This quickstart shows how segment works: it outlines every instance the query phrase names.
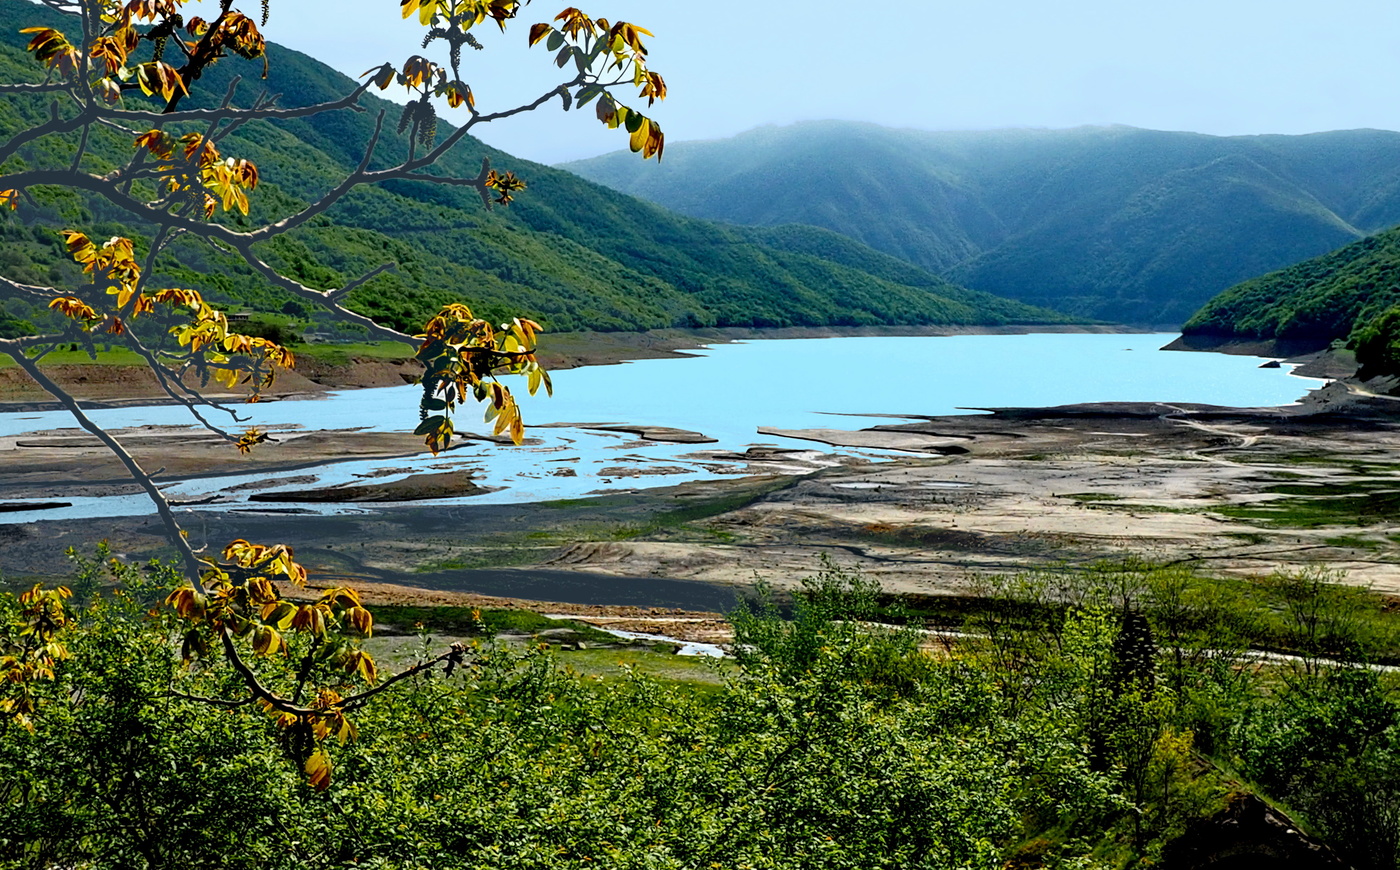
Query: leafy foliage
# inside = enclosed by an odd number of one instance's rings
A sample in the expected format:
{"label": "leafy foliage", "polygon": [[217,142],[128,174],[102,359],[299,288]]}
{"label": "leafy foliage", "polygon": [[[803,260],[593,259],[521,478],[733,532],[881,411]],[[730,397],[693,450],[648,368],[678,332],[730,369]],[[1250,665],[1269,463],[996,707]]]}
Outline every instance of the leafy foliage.
{"label": "leafy foliage", "polygon": [[[1139,565],[996,579],[984,590],[992,605],[967,624],[971,637],[932,653],[917,627],[871,626],[863,620],[887,604],[872,581],[828,563],[797,592],[790,612],[756,605],[736,616],[739,668],[725,668],[721,687],[703,692],[626,672],[621,680],[582,678],[560,657],[483,642],[404,679],[379,677],[382,692],[347,719],[349,700],[321,694],[305,720],[217,699],[242,681],[230,659],[173,657],[191,621],[152,603],[182,592],[179,574],[159,565],[131,566],[79,560],[75,597],[50,641],[65,645],[49,676],[27,682],[35,702],[28,723],[0,720],[0,861],[31,866],[123,861],[165,866],[285,867],[315,865],[474,867],[860,867],[1147,866],[1193,821],[1213,813],[1237,782],[1213,765],[1229,765],[1288,802],[1361,868],[1393,868],[1394,743],[1400,712],[1376,673],[1342,661],[1246,668],[1228,626],[1248,613],[1213,594],[1212,580],[1185,569]],[[269,683],[326,667],[349,693],[357,681],[315,631],[291,631],[284,645],[248,660]],[[1271,586],[1284,604],[1340,627],[1333,601],[1306,578],[1281,578]],[[289,605],[298,613],[337,605],[322,598],[260,606],[232,595],[222,617],[266,623]],[[0,636],[10,638],[36,622],[33,594],[26,602],[0,595]],[[291,554],[239,545],[219,570],[247,573]]]}
{"label": "leafy foliage", "polygon": [[[469,120],[437,143],[434,111],[414,111],[398,124],[408,150],[389,165],[373,168],[386,113],[380,112],[358,160],[327,189],[300,203],[273,192],[255,212],[250,197],[263,176],[252,159],[223,155],[230,135],[249,122],[304,119],[354,110],[369,84],[312,104],[286,108],[265,92],[236,105],[238,76],[231,76],[221,102],[180,110],[193,85],[228,55],[264,62],[267,46],[256,24],[224,0],[214,21],[183,18],[184,0],[86,0],[45,4],[74,38],[52,25],[21,28],[33,37],[24,48],[44,70],[41,80],[0,83],[5,95],[50,100],[47,119],[26,120],[0,145],[4,190],[0,203],[32,220],[55,216],[45,202],[82,203],[69,216],[92,224],[94,208],[149,232],[139,239],[119,234],[100,244],[78,229],[61,229],[63,248],[79,269],[60,286],[31,285],[0,273],[0,295],[48,310],[44,333],[0,338],[0,350],[112,452],[146,494],[184,565],[186,583],[164,599],[180,629],[185,662],[215,660],[235,673],[232,698],[191,696],[187,699],[234,709],[255,702],[292,736],[293,754],[316,791],[328,790],[333,779],[326,738],[347,742],[357,735],[349,714],[389,686],[440,662],[461,667],[466,650],[458,646],[379,685],[375,661],[347,637],[369,635],[373,621],[352,589],[332,588],[310,605],[284,600],[278,584],[305,585],[306,574],[286,547],[233,541],[219,561],[196,553],[157,483],[114,436],[88,417],[73,396],[45,373],[42,360],[61,346],[82,344],[95,358],[94,334],[116,339],[145,362],[168,397],[243,454],[270,439],[255,427],[236,435],[210,422],[206,410],[245,420],[184,381],[191,372],[229,388],[250,384],[254,403],[279,369],[293,366],[293,355],[270,338],[233,332],[228,317],[197,290],[155,285],[159,262],[177,240],[198,241],[288,294],[324,307],[331,317],[395,339],[408,337],[341,306],[341,298],[394,266],[384,263],[334,289],[316,290],[264,260],[257,247],[315,220],[359,188],[393,181],[460,185],[475,191],[484,207],[509,204],[526,185],[512,172],[499,173],[483,158],[477,177],[444,178],[427,173],[462,140],[469,126],[532,109],[537,103],[489,116],[477,112],[467,87],[424,56],[410,57],[396,76],[387,64],[372,80],[382,88],[394,81],[416,92],[422,110],[434,94],[468,107]],[[451,412],[469,396],[487,403],[487,417],[520,444],[524,426],[514,399],[496,374],[521,374],[532,393],[547,380],[534,355],[538,323],[517,318],[496,331],[456,302],[426,324],[418,354],[427,369],[423,400],[425,421],[418,430],[434,453],[446,447],[452,435]],[[0,710],[27,728],[35,708],[33,686],[55,678],[55,663],[68,654],[58,635],[74,623],[62,604],[69,591],[35,588],[22,599],[22,610],[5,639],[3,664],[8,691]],[[553,91],[568,99],[569,88],[589,87],[621,113],[612,91],[628,72],[649,101],[665,95],[662,80],[647,70],[638,27],[594,22],[571,9],[561,16],[574,39],[595,50],[576,56],[576,75]],[[510,0],[459,2],[411,3],[423,23],[454,47],[449,66],[460,79],[460,43],[475,43],[469,30],[489,17],[503,29],[521,5]],[[659,156],[662,136],[656,127],[639,150]],[[294,649],[299,665],[258,667]],[[170,40],[184,60],[178,68],[162,60]],[[160,111],[126,102],[137,91],[156,102]]]}
{"label": "leafy foliage", "polygon": [[494,435],[508,434],[516,445],[523,443],[524,423],[514,397],[494,378],[498,372],[526,376],[529,394],[534,395],[542,384],[552,396],[550,378],[535,357],[536,333],[542,330],[538,323],[517,318],[497,331],[488,322],[474,317],[465,305],[449,305],[427,324],[416,356],[426,369],[422,378],[423,396],[420,408],[421,422],[414,434],[423,435],[434,455],[447,448],[454,431],[451,414],[469,396],[486,405],[485,420],[494,423]]}
{"label": "leafy foliage", "polygon": [[1393,306],[1386,309],[1379,315],[1354,330],[1353,342],[1359,367],[1358,377],[1365,380],[1384,375],[1400,375],[1400,306]]}

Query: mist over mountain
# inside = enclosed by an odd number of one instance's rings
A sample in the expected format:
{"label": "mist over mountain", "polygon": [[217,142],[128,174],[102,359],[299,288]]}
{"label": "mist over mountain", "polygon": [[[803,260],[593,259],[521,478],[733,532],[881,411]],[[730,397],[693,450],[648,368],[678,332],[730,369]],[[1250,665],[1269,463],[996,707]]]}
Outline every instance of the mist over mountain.
{"label": "mist over mountain", "polygon": [[1400,222],[1400,133],[1364,129],[1315,134],[1224,137],[1119,127],[961,132],[900,130],[850,122],[813,122],[784,127],[764,127],[727,140],[670,144],[660,167],[627,160],[625,152],[562,165],[572,173],[694,216],[753,226],[804,224],[830,229],[969,287],[1083,316],[1141,324],[1180,324],[1217,293],[1246,279],[1319,255]]}
{"label": "mist over mountain", "polygon": [[[259,249],[272,264],[311,287],[335,288],[389,260],[399,269],[375,278],[349,296],[350,306],[411,334],[444,303],[466,301],[487,318],[528,315],[554,330],[624,330],[696,326],[949,325],[1064,322],[1064,316],[964,288],[827,231],[809,228],[774,234],[691,218],[466,139],[432,171],[475,178],[486,156],[498,170],[517,172],[530,186],[511,207],[486,210],[474,190],[421,183],[397,182],[358,189],[322,216]],[[254,160],[263,180],[253,197],[251,217],[220,217],[236,226],[275,219],[316,200],[354,168],[382,110],[387,120],[373,166],[387,166],[407,152],[407,139],[393,131],[403,107],[366,94],[363,112],[340,111],[298,120],[248,123],[221,142],[224,154]],[[151,232],[95,198],[57,189],[41,194],[40,208],[23,210],[20,221],[0,221],[0,271],[17,280],[49,285],[77,275],[54,229],[73,225],[94,234],[139,236]],[[339,99],[357,83],[307,55],[269,44],[270,77],[262,79],[262,63],[226,58],[206,71],[187,107],[218,100],[239,74],[236,104],[248,104],[265,87],[289,107]],[[157,265],[162,281],[207,292],[222,303],[276,311],[293,302],[233,257],[190,243]],[[7,81],[37,80],[43,71],[24,50],[26,26],[72,27],[72,21],[25,0],[0,0],[0,77]],[[0,102],[0,137],[43,121],[48,110],[41,99],[10,95]],[[33,165],[62,164],[73,152],[73,144],[52,136],[26,146],[15,159]],[[93,168],[118,166],[132,151],[132,139],[113,133],[94,144]],[[0,319],[35,314],[13,300],[0,306]],[[590,113],[558,118],[558,125],[596,124]],[[453,129],[441,122],[440,138]]]}

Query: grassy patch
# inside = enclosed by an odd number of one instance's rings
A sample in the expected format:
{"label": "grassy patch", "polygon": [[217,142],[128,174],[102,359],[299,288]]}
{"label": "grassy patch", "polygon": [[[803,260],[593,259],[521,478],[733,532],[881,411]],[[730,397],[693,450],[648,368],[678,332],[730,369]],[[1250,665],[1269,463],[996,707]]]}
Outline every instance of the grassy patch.
{"label": "grassy patch", "polygon": [[636,536],[647,535],[666,530],[675,529],[745,508],[759,501],[768,495],[791,485],[791,480],[783,478],[745,487],[715,496],[697,497],[688,500],[684,506],[658,513],[649,518],[638,530]]}
{"label": "grassy patch", "polygon": [[1347,483],[1314,485],[1296,484],[1282,484],[1268,488],[1268,492],[1290,497],[1254,504],[1230,505],[1215,508],[1214,512],[1230,517],[1278,527],[1311,529],[1329,526],[1365,526],[1400,521],[1400,492],[1395,481],[1366,480]]}
{"label": "grassy patch", "polygon": [[658,652],[629,649],[586,649],[559,653],[558,660],[582,675],[600,678],[605,682],[626,679],[630,671],[643,674],[663,682],[703,693],[718,691],[726,676],[738,669],[732,661],[698,657],[670,655]]}
{"label": "grassy patch", "polygon": [[548,500],[537,503],[539,507],[557,510],[584,508],[600,509],[611,506],[622,504],[624,500],[617,496],[592,497],[565,499]]}
{"label": "grassy patch", "polygon": [[1374,550],[1383,546],[1382,542],[1375,539],[1352,535],[1343,535],[1324,539],[1324,543],[1329,546],[1341,548]]}
{"label": "grassy patch", "polygon": [[460,555],[418,565],[414,569],[415,573],[434,573],[444,571],[473,569],[489,567],[515,567],[533,564],[540,549],[506,545],[495,547],[488,546],[476,548]]}
{"label": "grassy patch", "polygon": [[357,359],[399,360],[413,358],[414,350],[410,345],[398,342],[382,341],[344,344],[298,343],[294,344],[289,348],[299,357],[305,357],[327,365],[347,365]]}
{"label": "grassy patch", "polygon": [[1163,505],[1153,505],[1125,502],[1091,502],[1084,505],[1092,509],[1132,511],[1139,513],[1154,513],[1193,514],[1202,512],[1205,508],[1195,507],[1175,507]]}
{"label": "grassy patch", "polygon": [[587,624],[570,620],[551,619],[532,611],[520,610],[481,610],[460,606],[378,606],[373,609],[378,622],[401,632],[413,632],[419,624],[426,632],[456,636],[492,636],[502,633],[516,633],[537,634],[548,629],[565,628],[575,631],[586,641],[600,643],[616,643],[618,638]]}
{"label": "grassy patch", "polygon": [[[630,540],[686,527],[751,505],[768,495],[790,485],[790,479],[781,478],[740,486],[720,494],[688,497],[683,500],[682,506],[661,510],[633,521],[602,528],[595,528],[589,537],[596,540]],[[601,513],[610,507],[634,504],[628,497],[603,496],[594,498],[557,500],[541,503],[543,507],[554,509],[588,508],[594,512]],[[575,527],[567,531],[561,529],[556,537],[582,539],[585,529]],[[697,530],[707,535],[724,537],[728,533],[701,526]]]}
{"label": "grassy patch", "polygon": [[1083,503],[1106,502],[1120,501],[1123,497],[1119,495],[1107,493],[1103,493],[1085,492],[1086,493],[1071,493],[1058,495],[1057,497]]}
{"label": "grassy patch", "polygon": [[[109,350],[99,350],[95,358],[89,355],[87,351],[62,349],[51,352],[43,358],[43,365],[93,365],[116,366],[133,366],[146,367],[146,361],[134,351],[124,348],[116,348]],[[18,365],[8,355],[0,355],[0,368],[11,367]]]}
{"label": "grassy patch", "polygon": [[629,648],[596,648],[628,642],[586,623],[564,619],[553,619],[527,610],[481,610],[479,622],[471,607],[452,606],[378,606],[373,608],[378,625],[406,633],[416,631],[419,624],[426,633],[446,638],[491,637],[501,634],[538,634],[551,629],[569,629],[585,642],[596,647],[582,650],[556,650],[557,659],[581,675],[611,681],[627,678],[629,669],[668,683],[704,691],[718,688],[726,674],[736,667],[733,662],[674,654],[674,645],[659,642],[649,649]]}
{"label": "grassy patch", "polygon": [[1268,542],[1268,537],[1262,534],[1255,532],[1227,532],[1222,536],[1235,539],[1249,545],[1261,545]]}
{"label": "grassy patch", "polygon": [[[1333,454],[1307,454],[1303,453],[1280,455],[1269,453],[1242,453],[1232,455],[1232,459],[1243,464],[1276,466],[1288,465],[1334,469],[1355,475],[1376,475],[1400,473],[1400,463],[1377,462],[1373,459],[1352,457]],[[1281,471],[1273,473],[1280,479],[1302,479],[1304,475]]]}

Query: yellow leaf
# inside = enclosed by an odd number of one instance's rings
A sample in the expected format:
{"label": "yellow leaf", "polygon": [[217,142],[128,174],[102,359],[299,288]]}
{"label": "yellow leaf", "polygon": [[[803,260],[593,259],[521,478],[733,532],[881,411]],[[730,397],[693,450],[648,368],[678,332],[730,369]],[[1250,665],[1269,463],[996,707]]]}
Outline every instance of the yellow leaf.
{"label": "yellow leaf", "polygon": [[635,130],[631,134],[629,138],[629,146],[631,151],[635,153],[641,151],[648,140],[650,132],[650,120],[642,117]]}
{"label": "yellow leaf", "polygon": [[318,748],[308,759],[305,765],[305,771],[310,785],[318,791],[325,791],[331,784],[331,763],[323,751]]}

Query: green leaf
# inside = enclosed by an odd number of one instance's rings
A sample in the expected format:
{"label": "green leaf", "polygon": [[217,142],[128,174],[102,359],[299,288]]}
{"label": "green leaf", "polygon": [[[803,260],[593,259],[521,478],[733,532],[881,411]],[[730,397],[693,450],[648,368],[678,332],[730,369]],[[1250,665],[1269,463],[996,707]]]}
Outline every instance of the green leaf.
{"label": "green leaf", "polygon": [[585,105],[600,95],[602,92],[601,88],[591,85],[580,89],[576,98],[577,104],[580,108]]}
{"label": "green leaf", "polygon": [[444,416],[439,415],[429,417],[421,422],[414,432],[415,435],[423,436],[439,430],[447,422]]}

